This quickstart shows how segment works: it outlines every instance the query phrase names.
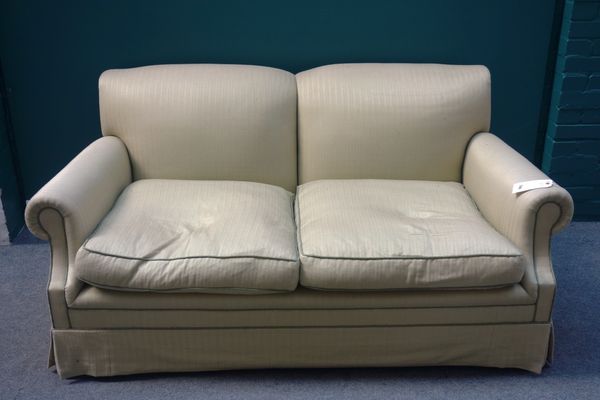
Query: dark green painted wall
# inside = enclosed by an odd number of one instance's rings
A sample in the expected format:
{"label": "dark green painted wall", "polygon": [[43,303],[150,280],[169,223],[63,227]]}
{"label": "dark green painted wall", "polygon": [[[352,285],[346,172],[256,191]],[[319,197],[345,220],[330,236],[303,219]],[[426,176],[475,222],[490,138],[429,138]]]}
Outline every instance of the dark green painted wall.
{"label": "dark green painted wall", "polygon": [[17,174],[12,153],[14,146],[11,145],[9,135],[9,123],[7,113],[5,98],[5,93],[1,68],[0,70],[0,183],[2,207],[2,211],[5,213],[10,239],[13,239],[20,230],[23,224],[23,218],[24,202],[21,196]]}
{"label": "dark green painted wall", "polygon": [[575,202],[575,216],[579,219],[600,219],[600,1],[578,0],[566,0],[551,108],[550,112],[543,163],[543,169],[570,192]]}
{"label": "dark green painted wall", "polygon": [[345,62],[429,62],[488,65],[493,75],[493,130],[532,160],[536,155],[536,142],[544,129],[544,94],[555,9],[554,0],[518,0],[322,1],[160,1],[42,1],[11,0],[0,2],[0,52],[7,84],[18,153],[26,197],[30,196],[85,146],[100,135],[97,96],[97,78],[104,69],[163,63],[246,63],[278,67],[295,72],[325,64]]}

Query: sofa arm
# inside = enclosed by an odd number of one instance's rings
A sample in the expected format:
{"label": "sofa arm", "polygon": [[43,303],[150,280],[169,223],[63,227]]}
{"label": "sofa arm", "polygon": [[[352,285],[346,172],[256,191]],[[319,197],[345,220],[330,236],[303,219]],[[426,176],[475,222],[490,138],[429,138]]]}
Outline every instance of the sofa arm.
{"label": "sofa arm", "polygon": [[131,183],[131,170],[127,151],[121,140],[116,137],[109,136],[100,138],[88,146],[51,180],[35,194],[28,203],[25,212],[26,223],[31,232],[40,239],[51,240],[49,232],[54,230],[44,226],[39,214],[46,209],[56,210],[64,220],[67,240],[69,246],[71,262],[79,247],[113,205],[116,198],[125,186]]}
{"label": "sofa arm", "polygon": [[530,294],[538,299],[539,318],[546,320],[544,314],[548,314],[552,304],[555,283],[550,260],[550,239],[552,234],[558,232],[570,222],[573,212],[573,200],[566,190],[555,184],[551,188],[536,189],[517,194],[512,193],[513,184],[523,181],[549,179],[545,174],[496,136],[489,133],[479,133],[472,138],[466,152],[463,170],[463,183],[483,215],[496,229],[517,245],[528,259],[531,268],[526,272],[522,284]]}
{"label": "sofa arm", "polygon": [[[27,205],[25,212],[25,220],[28,227],[35,236],[50,241],[52,256],[52,266],[50,274],[49,289],[53,322],[57,322],[57,318],[63,322],[65,315],[57,317],[61,308],[65,308],[63,303],[75,295],[76,288],[72,288],[70,296],[67,269],[74,260],[77,251],[87,237],[111,208],[120,192],[131,182],[131,170],[129,158],[126,147],[118,137],[102,137],[91,144],[78,155],[62,170],[33,196]],[[62,303],[52,307],[54,293],[54,302]]]}

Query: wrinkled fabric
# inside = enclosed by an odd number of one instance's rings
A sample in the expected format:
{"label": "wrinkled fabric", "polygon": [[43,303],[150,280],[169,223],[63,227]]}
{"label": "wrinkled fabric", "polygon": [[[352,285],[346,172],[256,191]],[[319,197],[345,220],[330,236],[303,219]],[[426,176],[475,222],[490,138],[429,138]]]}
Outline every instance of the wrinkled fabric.
{"label": "wrinkled fabric", "polygon": [[77,253],[74,269],[79,279],[92,285],[121,290],[235,292],[295,290],[298,280],[298,258],[295,240],[295,227],[292,208],[293,195],[280,187],[250,182],[216,181],[142,180],[133,183],[125,189],[110,212]]}
{"label": "wrinkled fabric", "polygon": [[462,185],[452,182],[401,181],[386,180],[322,180],[300,185],[297,196],[296,215],[301,263],[301,285],[324,289],[376,289],[488,287],[518,283],[523,276],[525,260],[519,249],[486,222]]}

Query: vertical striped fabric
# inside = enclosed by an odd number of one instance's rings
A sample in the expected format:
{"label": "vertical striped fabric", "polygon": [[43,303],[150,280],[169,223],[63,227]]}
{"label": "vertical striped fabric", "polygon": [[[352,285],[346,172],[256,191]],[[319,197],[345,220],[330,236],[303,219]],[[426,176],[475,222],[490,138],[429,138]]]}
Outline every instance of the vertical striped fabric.
{"label": "vertical striped fabric", "polygon": [[259,291],[291,291],[297,287],[299,264],[295,238],[295,228],[292,204],[293,195],[280,187],[252,182],[217,181],[138,180],[125,189],[110,212],[77,253],[74,268],[77,278],[90,284],[120,290],[255,293]]}
{"label": "vertical striped fabric", "polygon": [[298,74],[299,171],[300,183],[321,179],[408,179],[450,181],[460,181],[462,163],[467,142],[475,133],[489,130],[490,114],[490,78],[488,70],[482,66],[464,66],[421,64],[341,64],[321,67]]}
{"label": "vertical striped fabric", "polygon": [[253,181],[281,186],[294,192],[296,184],[296,87],[294,75],[284,71],[271,68],[254,66],[201,64],[197,65],[162,65],[120,70],[109,70],[102,74],[99,84],[102,134],[119,136],[126,145],[131,159],[134,179],[160,178],[164,179],[229,180]]}
{"label": "vertical striped fabric", "polygon": [[298,190],[296,216],[301,264],[300,283],[305,286],[327,289],[359,289],[448,288],[486,287],[519,283],[523,275],[525,260],[518,248],[486,222],[461,184],[452,182],[373,180],[321,180],[301,185]]}

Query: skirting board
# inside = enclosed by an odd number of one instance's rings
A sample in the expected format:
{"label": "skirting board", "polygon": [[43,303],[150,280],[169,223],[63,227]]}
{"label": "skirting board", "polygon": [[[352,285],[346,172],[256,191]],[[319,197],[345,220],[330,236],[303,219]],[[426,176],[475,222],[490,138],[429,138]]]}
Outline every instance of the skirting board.
{"label": "skirting board", "polygon": [[87,374],[94,377],[159,372],[177,372],[269,368],[433,366],[451,365],[517,368],[540,373],[547,359],[552,323],[511,324],[359,327],[323,327],[156,329],[72,330],[52,330],[54,354],[58,374],[64,379]]}

